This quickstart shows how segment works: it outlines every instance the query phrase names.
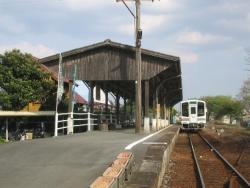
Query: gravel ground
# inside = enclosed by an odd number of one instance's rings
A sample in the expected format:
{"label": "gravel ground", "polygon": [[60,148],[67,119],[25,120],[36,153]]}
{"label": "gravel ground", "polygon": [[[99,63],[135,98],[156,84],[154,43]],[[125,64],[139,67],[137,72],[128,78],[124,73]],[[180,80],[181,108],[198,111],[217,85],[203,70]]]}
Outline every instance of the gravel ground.
{"label": "gravel ground", "polygon": [[[223,125],[209,124],[209,126],[200,133],[206,138],[224,155],[227,160],[231,163],[250,181],[250,132],[246,129],[239,126],[231,126]],[[182,134],[180,134],[175,147],[171,155],[170,160],[169,167],[166,172],[163,182],[162,188],[175,187],[196,187],[194,178],[192,161],[190,157],[188,149],[188,145],[185,146],[183,141],[184,137]],[[180,148],[180,143],[184,144]],[[189,161],[189,164],[186,162]]]}

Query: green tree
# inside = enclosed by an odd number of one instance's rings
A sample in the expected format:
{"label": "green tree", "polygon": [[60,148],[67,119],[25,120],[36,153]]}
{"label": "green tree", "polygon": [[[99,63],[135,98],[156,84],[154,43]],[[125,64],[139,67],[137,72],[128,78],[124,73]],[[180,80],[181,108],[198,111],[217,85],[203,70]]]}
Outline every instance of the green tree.
{"label": "green tree", "polygon": [[20,110],[30,102],[40,101],[38,102],[45,103],[49,96],[53,95],[55,91],[55,85],[54,81],[50,79],[50,75],[46,72],[42,71],[37,60],[33,56],[29,54],[23,54],[18,50],[14,49],[13,51],[7,52],[3,55],[0,55],[0,89],[1,87],[0,96],[0,106],[5,110]]}
{"label": "green tree", "polygon": [[208,113],[208,118],[212,116],[211,115],[215,117],[215,119],[219,119],[223,117],[225,115],[229,115],[230,117],[230,119],[235,118],[241,118],[243,110],[243,106],[241,102],[229,96],[209,96],[205,97],[200,98],[205,101],[206,101],[207,105]]}

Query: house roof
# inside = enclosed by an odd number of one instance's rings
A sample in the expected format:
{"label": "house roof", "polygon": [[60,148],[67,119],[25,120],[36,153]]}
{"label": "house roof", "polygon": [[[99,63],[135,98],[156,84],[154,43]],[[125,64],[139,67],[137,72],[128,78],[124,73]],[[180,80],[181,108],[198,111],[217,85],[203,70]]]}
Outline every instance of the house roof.
{"label": "house roof", "polygon": [[[42,70],[49,73],[51,75],[52,79],[55,79],[53,80],[58,81],[58,77],[56,73],[53,71],[52,71],[46,66],[42,64],[39,65]],[[75,99],[77,103],[82,104],[87,104],[88,102],[80,95],[76,92],[75,93]],[[70,81],[69,79],[65,78],[64,81],[65,83],[69,83]],[[0,91],[1,93],[1,89],[0,87]]]}
{"label": "house roof", "polygon": [[[39,64],[40,68],[44,71],[50,74],[53,80],[54,79],[56,81],[58,81],[58,77],[57,73],[49,69],[46,65],[43,64]],[[71,81],[67,78],[64,78],[64,82],[68,83]]]}
{"label": "house roof", "polygon": [[88,102],[80,95],[76,92],[75,93],[75,99],[76,103],[81,104],[88,104]]}

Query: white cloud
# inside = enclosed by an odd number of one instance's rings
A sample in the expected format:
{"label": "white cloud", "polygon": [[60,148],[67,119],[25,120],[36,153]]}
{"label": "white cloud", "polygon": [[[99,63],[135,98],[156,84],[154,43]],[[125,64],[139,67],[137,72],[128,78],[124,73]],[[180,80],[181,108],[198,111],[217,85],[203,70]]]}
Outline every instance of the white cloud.
{"label": "white cloud", "polygon": [[218,2],[213,5],[210,9],[219,12],[225,12],[230,14],[231,13],[235,14],[238,13],[240,14],[245,12],[250,9],[250,5],[249,1],[243,0],[223,0],[225,1]]}
{"label": "white cloud", "polygon": [[177,38],[177,42],[183,44],[205,44],[217,42],[223,42],[229,40],[229,38],[227,37],[222,36],[203,33],[195,31],[183,31],[185,32],[181,32]]}
{"label": "white cloud", "polygon": [[218,26],[223,27],[225,29],[230,29],[232,31],[236,30],[246,32],[250,32],[250,13],[248,14],[244,17],[241,19],[237,19],[233,18],[229,19],[222,19],[218,20],[215,24]]}
{"label": "white cloud", "polygon": [[[154,31],[157,31],[158,28],[162,27],[163,23],[166,27],[166,24],[171,20],[165,15],[159,15],[143,14],[141,20],[141,28],[143,32],[143,34],[146,33],[150,33]],[[122,32],[123,34],[134,35],[135,29],[135,28],[134,24],[130,23],[127,23],[127,24],[120,21],[117,23],[124,23],[122,24],[121,24],[117,27],[119,32]]]}
{"label": "white cloud", "polygon": [[191,52],[181,52],[180,56],[181,58],[181,62],[186,63],[196,63],[199,59],[199,58],[198,54]]}
{"label": "white cloud", "polygon": [[199,59],[199,55],[197,53],[190,51],[181,50],[175,49],[168,49],[163,51],[167,53],[165,54],[171,54],[171,55],[180,57],[182,63],[197,63]]}
{"label": "white cloud", "polygon": [[122,24],[117,27],[117,30],[122,33],[128,35],[134,35],[135,31],[135,28],[133,24],[128,24],[130,23],[126,24]]}
{"label": "white cloud", "polygon": [[142,30],[148,33],[160,27],[167,21],[167,17],[164,15],[152,15],[146,14],[148,15],[142,15],[141,21],[142,23]]}
{"label": "white cloud", "polygon": [[0,30],[5,31],[11,34],[16,34],[24,32],[26,30],[25,25],[24,25],[21,23],[17,21],[13,18],[9,16],[3,15],[1,15],[0,18]]}
{"label": "white cloud", "polygon": [[67,7],[74,10],[81,10],[85,9],[83,10],[91,9],[93,8],[106,6],[111,4],[115,4],[117,2],[114,0],[109,0],[111,1],[103,0],[62,0],[62,1],[66,7]]}
{"label": "white cloud", "polygon": [[152,11],[163,12],[165,13],[173,11],[178,10],[183,7],[184,7],[185,1],[187,0],[177,0],[179,1],[173,0],[165,0],[159,1],[157,0],[152,3],[152,2],[149,3],[143,2],[143,6],[145,6],[147,10]]}
{"label": "white cloud", "polygon": [[28,42],[22,42],[18,43],[9,45],[0,45],[0,53],[4,53],[5,51],[9,51],[15,48],[18,49],[19,49],[23,52],[30,53],[34,56],[40,58],[48,56],[56,53],[55,50],[49,48],[41,44],[32,44]]}

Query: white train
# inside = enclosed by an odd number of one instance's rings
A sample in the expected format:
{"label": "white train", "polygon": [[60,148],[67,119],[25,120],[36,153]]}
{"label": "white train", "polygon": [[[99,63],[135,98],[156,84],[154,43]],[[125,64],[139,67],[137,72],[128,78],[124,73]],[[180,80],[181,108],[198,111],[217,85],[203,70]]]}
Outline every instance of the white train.
{"label": "white train", "polygon": [[204,128],[206,125],[206,112],[207,114],[206,102],[201,100],[187,100],[181,102],[181,129],[184,130],[198,130]]}

